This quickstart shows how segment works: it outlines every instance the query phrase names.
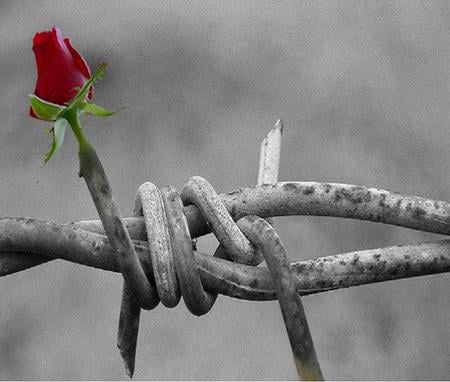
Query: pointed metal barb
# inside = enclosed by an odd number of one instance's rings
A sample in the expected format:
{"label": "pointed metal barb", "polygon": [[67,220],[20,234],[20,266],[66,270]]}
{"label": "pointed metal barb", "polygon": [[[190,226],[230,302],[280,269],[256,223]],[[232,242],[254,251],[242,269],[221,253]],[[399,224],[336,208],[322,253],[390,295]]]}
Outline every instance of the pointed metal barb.
{"label": "pointed metal barb", "polygon": [[282,120],[278,120],[261,143],[260,148],[260,152],[259,167],[257,183],[259,185],[277,183],[279,170],[281,149],[281,142],[283,131],[283,124]]}
{"label": "pointed metal barb", "polygon": [[[269,184],[273,184],[277,183],[278,179],[280,161],[281,151],[281,142],[283,131],[283,123],[281,119],[279,119],[263,140],[260,146],[260,152],[257,185]],[[273,224],[273,219],[269,217],[265,220],[271,224]]]}
{"label": "pointed metal barb", "polygon": [[[282,312],[293,354],[295,363],[299,377],[304,380],[324,380],[314,348],[308,324],[301,300],[296,288],[297,284],[295,276],[291,270],[281,241],[273,228],[273,219],[267,218],[261,222],[262,219],[254,216],[248,216],[238,220],[237,225],[255,243],[263,254],[271,275],[272,280]],[[281,151],[281,141],[283,130],[283,122],[279,119],[261,144],[260,153],[260,162],[258,176],[258,185],[267,184],[275,184],[278,180],[279,167]]]}

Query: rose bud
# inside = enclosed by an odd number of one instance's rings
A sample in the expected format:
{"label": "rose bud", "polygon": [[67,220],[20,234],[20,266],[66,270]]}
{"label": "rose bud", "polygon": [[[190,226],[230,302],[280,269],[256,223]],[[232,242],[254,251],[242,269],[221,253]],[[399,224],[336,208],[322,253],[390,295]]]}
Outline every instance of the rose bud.
{"label": "rose bud", "polygon": [[[72,45],[68,38],[63,39],[60,30],[54,26],[51,31],[47,31],[36,33],[33,39],[33,49],[36,60],[38,76],[34,94],[45,101],[61,105],[69,103],[77,94],[77,89],[82,87],[91,76],[89,68],[85,60]],[[91,87],[87,96],[88,100],[92,99],[93,93]],[[39,118],[31,108],[30,113],[31,117]]]}

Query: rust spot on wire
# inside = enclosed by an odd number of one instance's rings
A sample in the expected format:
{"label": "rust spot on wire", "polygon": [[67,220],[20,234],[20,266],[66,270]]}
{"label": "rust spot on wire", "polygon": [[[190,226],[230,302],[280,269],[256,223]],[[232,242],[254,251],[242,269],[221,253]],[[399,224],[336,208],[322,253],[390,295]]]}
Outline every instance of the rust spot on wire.
{"label": "rust spot on wire", "polygon": [[353,204],[369,203],[372,199],[372,194],[367,188],[359,186],[354,186],[349,189],[343,188],[336,189],[334,194],[334,198],[336,202],[341,202],[339,201],[344,200]]}
{"label": "rust spot on wire", "polygon": [[426,214],[426,212],[423,208],[419,207],[416,207],[413,212],[413,215],[418,218]]}
{"label": "rust spot on wire", "polygon": [[388,206],[388,204],[386,204],[386,194],[383,193],[379,195],[380,200],[379,201],[379,206],[383,208],[389,207]]}
{"label": "rust spot on wire", "polygon": [[76,240],[77,235],[76,235],[74,231],[70,231],[68,235],[69,240]]}
{"label": "rust spot on wire", "polygon": [[315,191],[315,187],[313,186],[308,186],[304,188],[303,193],[305,195],[309,195],[314,193]]}
{"label": "rust spot on wire", "polygon": [[289,192],[297,192],[301,189],[300,188],[297,183],[291,183],[287,182],[289,183],[284,183],[282,187],[284,191]]}
{"label": "rust spot on wire", "polygon": [[325,193],[327,194],[331,191],[332,187],[330,184],[323,184],[323,188]]}

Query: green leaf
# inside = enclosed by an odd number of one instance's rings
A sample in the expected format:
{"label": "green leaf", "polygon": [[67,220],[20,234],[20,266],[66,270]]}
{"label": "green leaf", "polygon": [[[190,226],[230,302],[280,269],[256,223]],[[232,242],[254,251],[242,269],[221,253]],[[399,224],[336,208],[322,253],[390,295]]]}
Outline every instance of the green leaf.
{"label": "green leaf", "polygon": [[62,145],[64,139],[64,135],[66,127],[68,126],[68,122],[66,119],[62,118],[58,118],[55,122],[54,126],[53,127],[53,139],[51,147],[49,149],[44,158],[44,164],[46,164],[59,149]]}
{"label": "green leaf", "polygon": [[84,103],[82,109],[83,113],[86,114],[90,114],[95,116],[106,117],[110,116],[115,114],[117,112],[107,110],[102,107],[92,103]]}
{"label": "green leaf", "polygon": [[80,108],[85,101],[87,95],[89,91],[90,86],[95,82],[102,79],[103,73],[107,65],[105,62],[96,69],[94,73],[91,77],[78,92],[77,94],[70,103],[67,108],[67,110],[71,110],[76,108]]}
{"label": "green leaf", "polygon": [[66,109],[64,106],[52,103],[44,100],[40,98],[35,95],[30,94],[31,104],[32,109],[38,117],[48,121],[54,121],[60,113]]}

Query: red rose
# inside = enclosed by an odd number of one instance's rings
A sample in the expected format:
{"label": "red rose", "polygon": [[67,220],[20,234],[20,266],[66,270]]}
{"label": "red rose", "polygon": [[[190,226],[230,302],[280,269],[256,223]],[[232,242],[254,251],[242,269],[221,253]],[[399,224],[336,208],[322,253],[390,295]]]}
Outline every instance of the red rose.
{"label": "red rose", "polygon": [[[51,31],[47,31],[36,33],[33,39],[33,50],[35,54],[37,67],[38,76],[34,94],[38,97],[46,101],[61,105],[66,104],[74,98],[77,92],[76,87],[82,87],[87,81],[91,75],[89,67],[84,59],[71,44],[70,40],[62,38],[60,30],[54,26]],[[91,101],[93,94],[91,86],[87,98]],[[31,107],[30,114],[33,117],[38,118]]]}

